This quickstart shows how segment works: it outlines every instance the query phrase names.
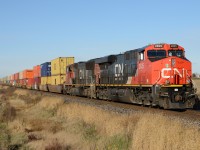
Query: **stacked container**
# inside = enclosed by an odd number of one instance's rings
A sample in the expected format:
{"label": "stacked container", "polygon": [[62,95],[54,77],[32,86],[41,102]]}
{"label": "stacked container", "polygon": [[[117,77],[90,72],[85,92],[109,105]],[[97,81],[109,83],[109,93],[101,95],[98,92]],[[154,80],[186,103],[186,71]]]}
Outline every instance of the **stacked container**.
{"label": "stacked container", "polygon": [[48,91],[48,85],[51,84],[51,62],[47,62],[45,63],[44,63],[40,65],[41,75],[41,81],[40,90],[47,91]]}
{"label": "stacked container", "polygon": [[14,86],[18,86],[19,82],[19,73],[15,73],[14,76],[14,80],[13,84]]}
{"label": "stacked container", "polygon": [[41,69],[40,65],[36,65],[38,66],[34,66],[33,69],[33,74],[34,80],[33,78],[34,81],[33,82],[32,89],[34,89],[38,90],[41,83]]}
{"label": "stacked container", "polygon": [[13,87],[14,79],[14,75],[13,73],[10,77],[10,83]]}
{"label": "stacked container", "polygon": [[22,87],[23,83],[23,71],[22,71],[20,72],[19,73],[19,83],[18,87]]}
{"label": "stacked container", "polygon": [[33,84],[33,70],[27,70],[29,69],[23,71],[22,88],[23,87],[27,87],[25,88],[31,89],[31,88]]}
{"label": "stacked container", "polygon": [[61,57],[57,58],[51,61],[51,85],[47,86],[49,87],[49,91],[54,92],[62,93],[62,91],[63,85],[66,80],[66,66],[67,66],[74,63],[74,57]]}
{"label": "stacked container", "polygon": [[7,76],[6,84],[10,84],[10,76]]}

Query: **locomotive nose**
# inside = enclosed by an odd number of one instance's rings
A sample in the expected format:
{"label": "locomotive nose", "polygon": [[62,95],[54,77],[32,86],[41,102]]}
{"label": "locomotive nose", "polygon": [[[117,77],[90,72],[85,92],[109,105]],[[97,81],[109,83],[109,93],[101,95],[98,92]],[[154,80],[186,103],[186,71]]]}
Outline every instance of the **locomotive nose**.
{"label": "locomotive nose", "polygon": [[174,58],[172,58],[171,61],[171,66],[174,67],[175,67],[176,63],[176,59]]}

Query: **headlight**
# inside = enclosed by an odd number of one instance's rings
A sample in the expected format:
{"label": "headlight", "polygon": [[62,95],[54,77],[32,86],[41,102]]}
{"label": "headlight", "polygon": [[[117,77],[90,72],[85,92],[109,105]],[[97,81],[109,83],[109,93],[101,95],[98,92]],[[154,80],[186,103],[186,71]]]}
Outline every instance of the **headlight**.
{"label": "headlight", "polygon": [[178,88],[176,88],[173,90],[177,92],[178,90]]}

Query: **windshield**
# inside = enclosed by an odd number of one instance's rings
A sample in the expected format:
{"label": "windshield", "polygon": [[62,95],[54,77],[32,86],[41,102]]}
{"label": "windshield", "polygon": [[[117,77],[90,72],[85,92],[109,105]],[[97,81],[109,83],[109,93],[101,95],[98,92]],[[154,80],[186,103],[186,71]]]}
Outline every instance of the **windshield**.
{"label": "windshield", "polygon": [[169,50],[168,53],[169,56],[174,56],[181,57],[185,56],[183,54],[183,51],[181,50]]}
{"label": "windshield", "polygon": [[166,57],[166,51],[164,50],[149,50],[147,53],[148,58],[149,57],[158,58],[162,57]]}

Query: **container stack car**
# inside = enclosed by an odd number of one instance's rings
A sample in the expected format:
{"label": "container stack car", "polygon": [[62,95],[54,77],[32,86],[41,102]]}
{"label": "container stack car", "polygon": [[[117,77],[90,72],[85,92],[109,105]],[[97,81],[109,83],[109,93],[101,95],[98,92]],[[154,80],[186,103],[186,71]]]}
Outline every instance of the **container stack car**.
{"label": "container stack car", "polygon": [[33,68],[33,82],[32,89],[39,90],[39,87],[41,83],[41,66],[39,65],[35,66]]}
{"label": "container stack car", "polygon": [[74,57],[61,57],[57,58],[51,61],[51,83],[52,84],[48,85],[49,91],[58,93],[62,93],[63,91],[63,85],[66,80],[66,67],[69,65],[74,63]]}
{"label": "container stack car", "polygon": [[39,89],[40,87],[40,90],[44,91],[48,91],[48,85],[51,84],[51,62],[46,62],[40,65],[41,75],[41,83]]}

